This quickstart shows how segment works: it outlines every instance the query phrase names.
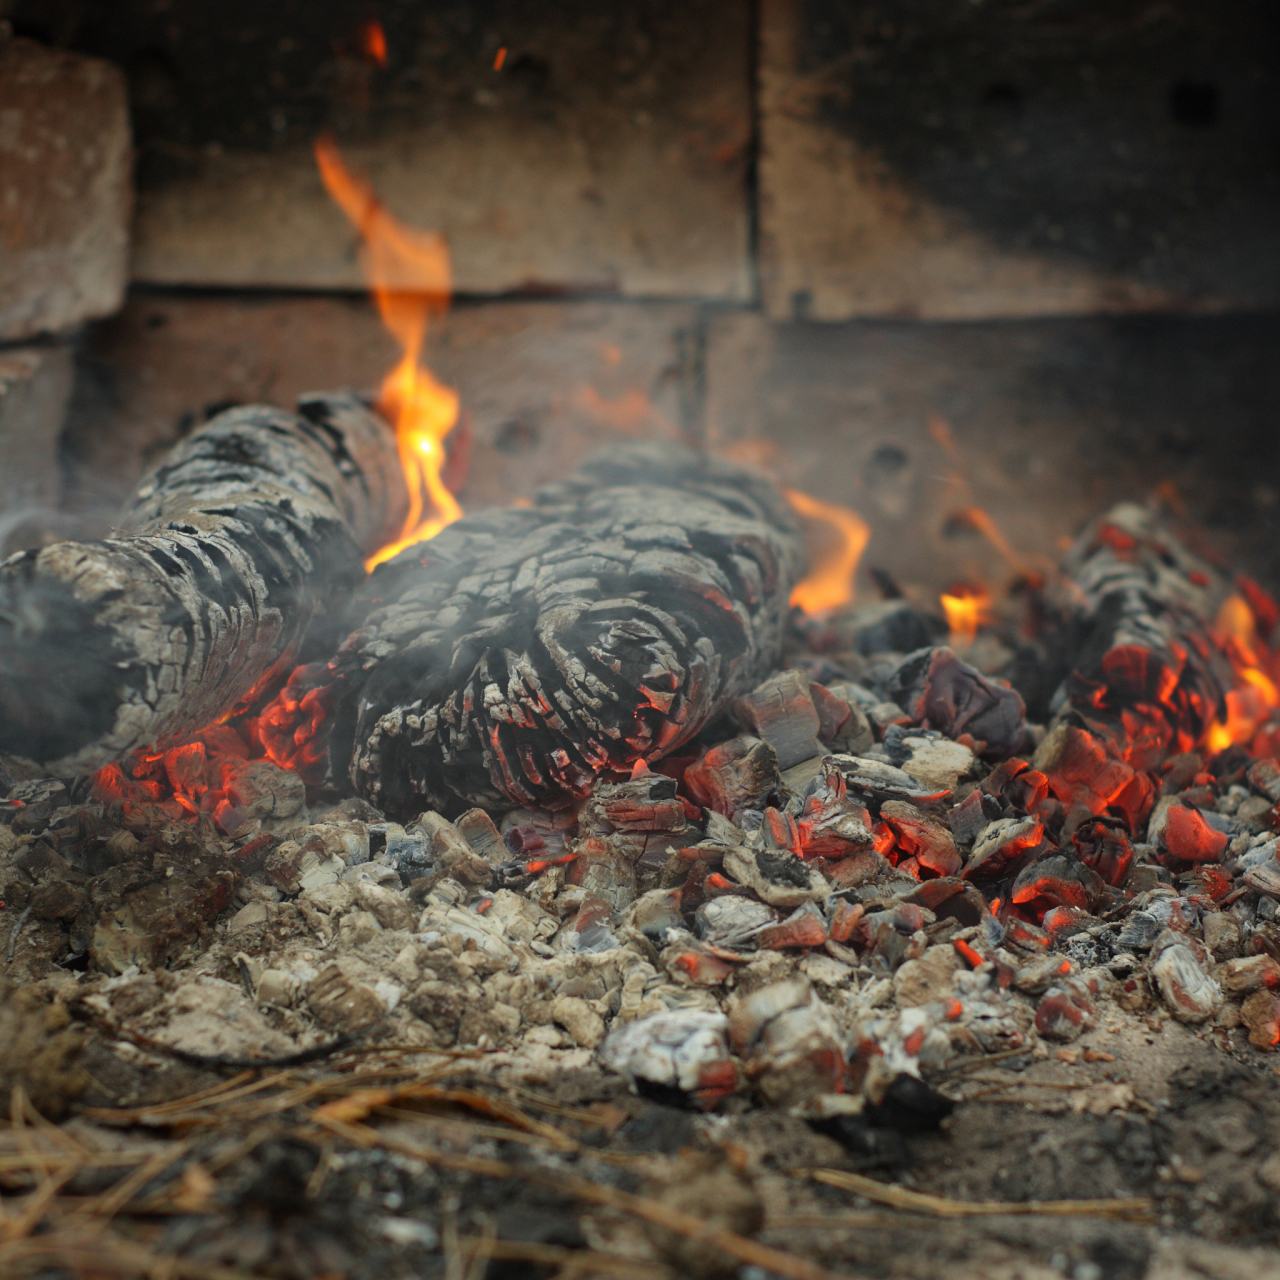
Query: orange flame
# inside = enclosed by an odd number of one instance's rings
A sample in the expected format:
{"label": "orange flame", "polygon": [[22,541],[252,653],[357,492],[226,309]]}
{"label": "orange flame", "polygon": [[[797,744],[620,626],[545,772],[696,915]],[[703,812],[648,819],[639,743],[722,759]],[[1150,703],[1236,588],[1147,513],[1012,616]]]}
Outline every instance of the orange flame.
{"label": "orange flame", "polygon": [[381,67],[385,67],[387,62],[387,44],[384,31],[380,23],[375,20],[365,24],[361,30],[360,37],[361,53]]}
{"label": "orange flame", "polygon": [[503,67],[506,58],[507,50],[505,46],[499,48],[495,57],[493,68],[495,72],[500,71]]}
{"label": "orange flame", "polygon": [[989,513],[980,507],[972,506],[955,512],[952,518],[963,522],[983,536],[1005,560],[1014,572],[1021,574],[1026,572],[1026,566]]}
{"label": "orange flame", "polygon": [[960,480],[967,487],[968,481],[963,477],[964,467],[955,443],[950,424],[937,413],[932,413],[928,415],[927,428],[930,435],[941,448],[945,451],[961,473]]}
{"label": "orange flame", "polygon": [[962,584],[940,595],[940,601],[947,619],[952,647],[967,647],[974,642],[979,627],[990,620],[991,595],[983,585]]}
{"label": "orange flame", "polygon": [[616,398],[608,398],[602,395],[590,384],[580,383],[572,394],[571,403],[599,423],[616,431],[632,435],[648,434],[654,426],[671,437],[678,434],[674,425],[652,402],[640,387],[628,387]]}
{"label": "orange flame", "polygon": [[1222,603],[1214,625],[1215,637],[1233,666],[1237,682],[1235,688],[1226,693],[1226,718],[1211,725],[1206,736],[1206,748],[1215,754],[1234,744],[1248,743],[1274,710],[1280,706],[1280,690],[1263,667],[1273,660],[1259,640],[1255,616],[1245,598],[1233,594]]}
{"label": "orange flame", "polygon": [[[452,285],[448,249],[440,234],[407,228],[388,213],[367,182],[345,168],[332,138],[322,137],[315,143],[315,155],[325,187],[364,238],[362,263],[384,324],[403,347],[403,357],[383,382],[377,403],[380,411],[395,423],[399,453],[410,497],[410,510],[400,539],[379,550],[365,565],[370,570],[408,546],[430,538],[462,515],[462,508],[445,485],[440,473],[446,457],[444,442],[458,420],[459,396],[418,364],[431,313],[446,310]],[[430,503],[430,514],[424,514],[424,492]]]}
{"label": "orange flame", "polygon": [[1257,627],[1253,611],[1242,596],[1234,594],[1225,599],[1219,609],[1213,628],[1220,643],[1226,645],[1233,640],[1252,657],[1257,643]]}
{"label": "orange flame", "polygon": [[784,495],[795,510],[805,518],[825,524],[838,540],[829,550],[817,557],[813,570],[793,588],[789,603],[809,615],[823,614],[849,603],[855,598],[854,579],[861,556],[870,537],[870,526],[851,509],[822,501],[796,489],[783,489]]}

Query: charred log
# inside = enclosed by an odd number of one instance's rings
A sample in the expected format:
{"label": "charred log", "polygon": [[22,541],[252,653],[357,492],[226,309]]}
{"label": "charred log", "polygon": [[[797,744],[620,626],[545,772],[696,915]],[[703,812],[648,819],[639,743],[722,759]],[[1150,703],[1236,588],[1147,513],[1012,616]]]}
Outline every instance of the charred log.
{"label": "charred log", "polygon": [[634,761],[659,759],[685,743],[763,677],[778,660],[791,587],[801,569],[802,547],[786,504],[764,480],[689,450],[643,446],[590,461],[570,480],[542,491],[532,506],[469,516],[378,568],[357,598],[358,626],[328,666],[328,680],[342,687],[336,708],[318,732],[330,735],[323,753],[304,701],[323,685],[315,670],[296,682],[264,716],[264,740],[277,760],[310,762],[313,779],[324,766],[390,814],[433,806],[449,813],[482,803],[554,806],[585,793],[599,774],[630,773]]}
{"label": "charred log", "polygon": [[1124,756],[1137,769],[1155,768],[1168,756],[1191,750],[1223,710],[1226,694],[1235,684],[1231,666],[1209,629],[1235,586],[1226,575],[1187,548],[1146,509],[1122,504],[1088,527],[1063,565],[1071,586],[1068,607],[1077,641],[1071,672],[1054,701],[1059,720],[1067,719],[1106,739],[1124,744]]}
{"label": "charred log", "polygon": [[297,414],[259,406],[236,408],[214,418],[141,482],[122,516],[120,533],[100,542],[59,544],[13,556],[0,567],[0,750],[23,768],[66,777],[96,770],[140,748],[173,746],[226,714],[297,661],[306,630],[364,578],[362,559],[397,533],[408,503],[394,439],[384,422],[352,396],[316,397],[301,401]]}

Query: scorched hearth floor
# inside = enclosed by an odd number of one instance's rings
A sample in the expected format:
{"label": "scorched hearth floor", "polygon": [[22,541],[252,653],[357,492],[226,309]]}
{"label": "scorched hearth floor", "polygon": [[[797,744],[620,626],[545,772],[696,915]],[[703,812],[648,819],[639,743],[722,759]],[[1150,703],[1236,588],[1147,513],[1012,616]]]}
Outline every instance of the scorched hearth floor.
{"label": "scorched hearth floor", "polygon": [[[124,531],[104,543],[28,552],[4,564],[5,789],[0,827],[0,1081],[11,1103],[0,1159],[3,1273],[333,1276],[603,1274],[1150,1277],[1273,1275],[1280,1186],[1280,861],[1279,607],[1259,585],[1194,551],[1169,512],[1128,504],[1093,520],[1053,572],[1023,573],[1006,599],[946,621],[894,594],[808,616],[788,603],[805,569],[801,533],[783,497],[757,475],[677,444],[614,450],[515,509],[466,517],[360,578],[358,562],[399,522],[376,495],[383,466],[378,419],[354,396],[215,416],[139,486]],[[58,654],[75,679],[51,692],[30,674]],[[57,613],[75,586],[80,628]]]}

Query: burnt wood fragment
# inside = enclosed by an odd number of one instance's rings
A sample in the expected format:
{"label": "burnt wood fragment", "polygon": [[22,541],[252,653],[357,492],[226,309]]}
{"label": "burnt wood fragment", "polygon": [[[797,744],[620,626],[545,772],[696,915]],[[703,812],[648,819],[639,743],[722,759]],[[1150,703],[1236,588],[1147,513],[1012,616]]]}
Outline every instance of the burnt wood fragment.
{"label": "burnt wood fragment", "polygon": [[17,554],[0,565],[0,749],[18,769],[67,777],[96,770],[143,747],[164,750],[220,718],[297,661],[306,630],[364,578],[362,560],[396,534],[406,514],[407,496],[393,436],[386,423],[351,395],[306,398],[296,414],[261,406],[231,409],[205,425],[141,482],[122,515],[119,533],[100,542],[64,543]]}
{"label": "burnt wood fragment", "polygon": [[922,869],[935,876],[952,877],[958,875],[962,864],[950,830],[939,822],[931,819],[910,804],[899,801],[888,801],[881,806],[880,818],[892,831],[903,859],[899,865],[913,858],[916,864],[909,869],[918,873]]}
{"label": "burnt wood fragment", "polygon": [[823,754],[822,744],[818,740],[821,724],[807,677],[797,670],[788,670],[771,677],[737,702],[735,710],[752,734],[769,743],[775,750],[779,769],[784,771],[797,764]]}
{"label": "burnt wood fragment", "polygon": [[[791,589],[802,568],[802,545],[789,509],[774,488],[758,477],[688,449],[650,444],[590,459],[574,477],[542,491],[531,506],[472,514],[378,568],[358,595],[353,616],[357,627],[328,665],[329,679],[342,687],[334,712],[324,726],[330,777],[347,776],[361,794],[391,814],[433,807],[452,814],[472,804],[556,806],[586,793],[599,774],[630,774],[635,760],[655,760],[682,746],[778,663]],[[321,758],[300,702],[297,722],[272,707],[278,736],[313,759]]]}
{"label": "burnt wood fragment", "polygon": [[948,647],[921,649],[905,658],[892,675],[887,692],[912,719],[955,739],[967,734],[981,745],[976,749],[995,758],[1030,749],[1032,740],[1025,722],[1025,705],[1016,691],[959,660]]}
{"label": "burnt wood fragment", "polygon": [[597,783],[579,815],[579,830],[585,836],[607,836],[610,842],[635,868],[643,891],[653,887],[672,853],[698,843],[701,833],[688,821],[684,802],[676,797],[676,780],[640,767],[630,779],[617,783]]}
{"label": "burnt wood fragment", "polygon": [[685,771],[685,785],[690,796],[701,806],[730,819],[742,809],[763,809],[768,797],[780,784],[776,752],[766,741],[748,736],[739,736],[711,748]]}
{"label": "burnt wood fragment", "polygon": [[1050,850],[1021,870],[1014,881],[1010,897],[1014,903],[1031,907],[1041,913],[1055,906],[1073,907],[1085,911],[1093,911],[1104,898],[1104,882],[1101,876],[1078,858],[1073,851]]}

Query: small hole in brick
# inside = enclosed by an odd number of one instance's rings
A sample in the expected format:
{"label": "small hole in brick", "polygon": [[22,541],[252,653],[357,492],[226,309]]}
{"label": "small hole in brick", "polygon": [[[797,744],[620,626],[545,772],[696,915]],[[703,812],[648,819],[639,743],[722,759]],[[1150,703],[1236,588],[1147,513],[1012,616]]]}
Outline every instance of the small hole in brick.
{"label": "small hole in brick", "polygon": [[545,96],[552,86],[552,69],[550,63],[536,55],[522,54],[509,63],[507,75],[509,79],[515,83],[526,98],[533,99]]}
{"label": "small hole in brick", "polygon": [[518,417],[507,421],[498,428],[494,438],[494,447],[500,452],[506,454],[517,454],[527,452],[535,448],[540,441],[540,432],[537,423],[526,417]]}
{"label": "small hole in brick", "polygon": [[980,105],[992,109],[1012,112],[1018,110],[1023,105],[1024,95],[1016,85],[1007,81],[996,81],[987,85],[979,99]]}
{"label": "small hole in brick", "polygon": [[877,473],[882,477],[892,477],[901,472],[909,463],[909,456],[898,446],[886,444],[877,448],[870,458],[868,470]]}
{"label": "small hole in brick", "polygon": [[1190,81],[1179,81],[1171,88],[1169,96],[1169,109],[1172,119],[1180,125],[1190,128],[1207,128],[1215,126],[1219,122],[1221,103],[1221,94],[1218,86],[1210,82]]}

